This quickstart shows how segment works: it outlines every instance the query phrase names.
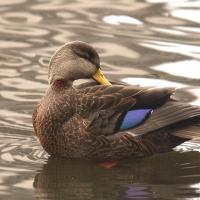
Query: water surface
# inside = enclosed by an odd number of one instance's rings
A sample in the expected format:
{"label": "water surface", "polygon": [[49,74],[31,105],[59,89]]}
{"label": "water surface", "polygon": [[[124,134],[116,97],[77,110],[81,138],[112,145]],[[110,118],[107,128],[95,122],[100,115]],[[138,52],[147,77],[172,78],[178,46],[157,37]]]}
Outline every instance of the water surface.
{"label": "water surface", "polygon": [[100,54],[102,66],[108,78],[132,84],[139,84],[147,86],[177,87],[177,92],[175,96],[179,100],[193,104],[200,105],[200,49],[199,45],[200,41],[200,1],[178,0],[180,1],[158,0],[135,1],[131,0],[97,0],[93,1],[85,0],[61,0],[57,1],[45,0],[11,0],[7,1],[0,1],[0,71],[1,99],[0,104],[1,108],[0,115],[0,200],[15,199],[50,199],[54,200],[71,199],[93,199],[97,200],[108,199],[161,199],[166,200],[176,199],[195,200],[200,199],[200,148],[198,140],[186,143],[177,148],[174,152],[143,159],[130,159],[122,161],[114,168],[106,169],[96,163],[79,161],[73,161],[51,158],[42,150],[33,133],[31,118],[33,106],[41,97],[47,87],[47,68],[50,57],[57,48],[66,42],[74,40],[81,40],[89,43],[95,47]]}

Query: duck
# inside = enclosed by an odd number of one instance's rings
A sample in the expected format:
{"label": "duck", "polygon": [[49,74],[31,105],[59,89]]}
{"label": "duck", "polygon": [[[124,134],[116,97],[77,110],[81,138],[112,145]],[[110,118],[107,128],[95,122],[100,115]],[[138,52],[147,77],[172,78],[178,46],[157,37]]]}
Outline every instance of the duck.
{"label": "duck", "polygon": [[[49,155],[71,159],[84,159],[104,161],[109,161],[123,159],[129,157],[135,158],[149,156],[169,152],[175,147],[186,141],[199,137],[200,127],[200,107],[177,101],[172,97],[175,92],[175,88],[144,87],[137,85],[129,85],[108,80],[103,73],[98,53],[92,46],[87,43],[80,41],[73,41],[65,44],[56,51],[50,60],[48,70],[48,80],[49,86],[44,95],[34,108],[32,118],[34,131],[36,136],[44,149]],[[86,79],[89,81],[75,86],[74,81],[80,79]]]}

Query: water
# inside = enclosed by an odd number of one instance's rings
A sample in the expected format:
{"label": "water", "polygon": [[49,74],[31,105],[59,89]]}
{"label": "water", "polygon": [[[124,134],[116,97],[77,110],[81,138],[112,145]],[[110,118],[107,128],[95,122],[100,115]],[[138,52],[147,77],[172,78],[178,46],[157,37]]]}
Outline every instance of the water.
{"label": "water", "polygon": [[200,33],[200,16],[199,12],[200,1],[174,0],[149,0],[145,1],[123,0],[97,0],[93,1],[85,0],[61,0],[57,1],[43,0],[13,0],[5,1],[1,0],[0,5],[0,69],[1,99],[0,104],[1,108],[0,115],[0,200],[15,199],[53,199],[57,200],[68,199],[93,199],[97,200],[106,199],[160,199],[167,200],[176,199],[195,200],[200,199],[200,146],[198,140],[186,143],[179,147],[173,152],[148,158],[135,160],[130,159],[119,162],[117,166],[111,169],[106,169],[96,163],[55,159],[49,159],[47,154],[42,149],[34,136],[31,121],[31,115],[33,106],[41,97],[47,87],[47,69],[49,58],[58,47],[68,41],[81,40],[89,43],[96,47],[100,55],[102,66],[108,78],[132,84],[168,86],[177,87],[176,98],[185,102],[200,105],[200,90],[199,86],[200,78]]}

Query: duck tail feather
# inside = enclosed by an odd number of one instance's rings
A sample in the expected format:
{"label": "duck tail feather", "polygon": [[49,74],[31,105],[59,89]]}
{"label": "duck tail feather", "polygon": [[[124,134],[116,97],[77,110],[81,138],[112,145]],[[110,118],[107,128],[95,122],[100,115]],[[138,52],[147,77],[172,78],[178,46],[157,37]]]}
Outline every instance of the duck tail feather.
{"label": "duck tail feather", "polygon": [[172,130],[171,134],[174,136],[188,140],[200,138],[200,119],[198,118],[194,118],[194,119],[186,121],[184,121],[180,123],[174,128],[172,126]]}

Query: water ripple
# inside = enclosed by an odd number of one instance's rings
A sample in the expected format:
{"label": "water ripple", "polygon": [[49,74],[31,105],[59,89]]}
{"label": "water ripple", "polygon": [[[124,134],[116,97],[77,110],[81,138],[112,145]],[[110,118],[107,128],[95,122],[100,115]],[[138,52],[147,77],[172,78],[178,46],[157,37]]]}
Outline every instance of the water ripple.
{"label": "water ripple", "polygon": [[102,169],[98,164],[78,161],[55,160],[51,158],[44,152],[34,136],[31,118],[33,106],[40,99],[47,87],[47,68],[50,57],[57,48],[66,42],[74,40],[82,40],[91,44],[97,49],[101,58],[101,64],[108,78],[135,85],[139,84],[147,86],[177,87],[176,99],[194,104],[200,105],[200,98],[198,65],[200,56],[199,15],[198,9],[200,6],[199,1],[182,0],[178,1],[157,0],[135,1],[124,0],[108,1],[103,0],[93,1],[87,0],[61,1],[39,0],[34,1],[25,0],[0,1],[0,83],[1,90],[0,133],[0,199],[35,199],[35,193],[38,199],[64,199],[68,197],[72,199],[181,199],[197,199],[199,195],[200,156],[200,145],[198,140],[185,143],[177,148],[172,153],[140,160],[129,160],[121,163],[111,170]]}

